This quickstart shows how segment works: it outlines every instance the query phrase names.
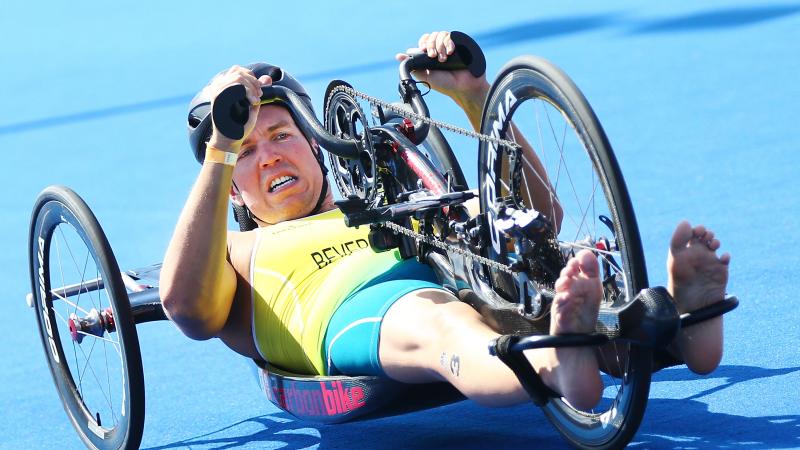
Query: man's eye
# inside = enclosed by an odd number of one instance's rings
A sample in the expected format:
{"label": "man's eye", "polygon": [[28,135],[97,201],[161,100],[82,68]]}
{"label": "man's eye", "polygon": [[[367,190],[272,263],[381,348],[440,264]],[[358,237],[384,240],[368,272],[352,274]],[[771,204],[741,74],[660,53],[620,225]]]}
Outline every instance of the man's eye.
{"label": "man's eye", "polygon": [[237,159],[241,159],[246,157],[253,152],[251,148],[245,148],[240,151]]}
{"label": "man's eye", "polygon": [[289,134],[285,132],[281,132],[275,135],[275,140],[284,140],[288,138],[289,136]]}

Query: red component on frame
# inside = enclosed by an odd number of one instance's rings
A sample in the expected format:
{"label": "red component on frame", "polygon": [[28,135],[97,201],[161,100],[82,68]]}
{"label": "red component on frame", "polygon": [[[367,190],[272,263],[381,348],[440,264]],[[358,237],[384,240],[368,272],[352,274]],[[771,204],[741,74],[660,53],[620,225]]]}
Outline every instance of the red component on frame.
{"label": "red component on frame", "polygon": [[438,176],[429,169],[427,165],[423,163],[418,155],[401,147],[399,150],[401,156],[406,163],[412,170],[422,181],[424,186],[430,190],[435,195],[444,195],[447,191],[446,186],[441,182]]}
{"label": "red component on frame", "polygon": [[403,118],[402,124],[399,127],[399,131],[404,134],[407,138],[413,142],[416,141],[415,129],[412,121],[407,118]]}

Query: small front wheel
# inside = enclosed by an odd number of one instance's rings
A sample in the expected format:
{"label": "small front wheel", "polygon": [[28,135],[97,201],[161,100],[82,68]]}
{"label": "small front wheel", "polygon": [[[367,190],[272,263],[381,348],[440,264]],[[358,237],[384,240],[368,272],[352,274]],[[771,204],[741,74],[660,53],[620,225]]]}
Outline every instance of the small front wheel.
{"label": "small front wheel", "polygon": [[[647,287],[646,269],[638,229],[624,181],[606,135],[586,99],[566,74],[545,60],[534,57],[521,57],[508,62],[491,88],[483,113],[481,132],[497,139],[481,142],[479,153],[480,204],[487,221],[486,256],[504,265],[527,268],[523,278],[514,272],[485,267],[480,275],[500,298],[529,307],[521,298],[539,293],[552,297],[554,283],[564,262],[580,249],[592,249],[600,264],[604,291],[603,306],[620,306],[633,299],[640,289]],[[651,352],[644,348],[613,341],[596,351],[605,387],[601,403],[591,411],[578,410],[559,398],[551,399],[544,408],[545,414],[568,441],[580,448],[620,448],[629,442],[640,424],[649,394]],[[538,241],[519,242],[502,232],[502,212],[510,209],[535,217],[537,212],[543,215],[549,228]]]}
{"label": "small front wheel", "polygon": [[32,213],[29,244],[32,293],[39,331],[53,379],[65,410],[83,442],[92,449],[137,449],[143,433],[145,405],[142,365],[137,333],[132,317],[127,293],[116,261],[106,238],[95,217],[83,200],[71,190],[62,186],[50,186],[39,195]]}

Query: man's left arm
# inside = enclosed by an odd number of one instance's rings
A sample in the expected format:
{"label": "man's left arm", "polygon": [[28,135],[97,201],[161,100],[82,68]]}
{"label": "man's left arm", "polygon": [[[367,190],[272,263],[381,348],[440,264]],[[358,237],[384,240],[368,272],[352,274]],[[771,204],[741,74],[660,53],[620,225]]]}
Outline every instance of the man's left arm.
{"label": "man's left arm", "polygon": [[[453,99],[465,113],[474,130],[480,133],[483,107],[491,87],[484,74],[476,78],[467,70],[445,71],[433,70],[412,72],[416,78],[429,84],[431,88]],[[522,170],[535,172],[526,177],[531,185],[523,187],[533,194],[534,208],[542,212],[553,211],[552,219],[558,232],[563,216],[563,211],[555,191],[550,182],[546,170],[530,144],[512,122],[511,126],[515,140],[521,147],[526,159],[531,165],[525,165]],[[444,62],[456,49],[449,32],[437,32],[427,33],[420,37],[417,48],[408,50],[421,50],[427,53],[428,57]],[[405,53],[400,53],[395,56],[399,62],[409,57]]]}

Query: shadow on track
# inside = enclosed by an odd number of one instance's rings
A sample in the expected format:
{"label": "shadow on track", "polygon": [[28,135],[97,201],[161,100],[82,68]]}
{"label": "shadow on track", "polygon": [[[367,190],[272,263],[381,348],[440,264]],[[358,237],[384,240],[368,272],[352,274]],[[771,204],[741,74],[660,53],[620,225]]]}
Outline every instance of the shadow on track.
{"label": "shadow on track", "polygon": [[800,442],[800,415],[785,415],[750,417],[714,412],[708,412],[708,404],[697,400],[651,399],[648,404],[648,410],[644,425],[640,429],[630,446],[634,448],[681,448],[708,449],[712,448],[763,449],[781,449],[796,448]]}
{"label": "shadow on track", "polygon": [[633,28],[628,34],[663,33],[702,30],[713,30],[745,26],[780,18],[800,12],[800,6],[794,5],[776,5],[770,6],[760,5],[749,7],[724,9],[708,11],[671,18],[648,21]]}
{"label": "shadow on track", "polygon": [[147,450],[155,450],[192,447],[197,448],[207,447],[218,449],[241,447],[247,445],[262,448],[285,448],[289,449],[316,448],[320,443],[320,432],[316,428],[304,426],[303,422],[297,422],[285,413],[274,413],[255,417],[241,421],[205,434],[163,445],[152,447],[141,447]]}
{"label": "shadow on track", "polygon": [[[642,448],[716,448],[769,449],[797,448],[800,443],[800,414],[751,417],[708,411],[708,406],[701,398],[742,383],[754,381],[769,384],[772,377],[779,377],[800,371],[800,367],[771,369],[751,366],[728,365],[720,367],[707,377],[724,380],[723,384],[699,392],[682,399],[651,398],[648,402],[648,410],[643,423],[631,446]],[[683,367],[661,371],[653,376],[654,382],[676,382],[697,380],[698,376]],[[743,397],[742,402],[749,401]]]}
{"label": "shadow on track", "polygon": [[412,414],[334,425],[309,424],[295,420],[284,413],[279,413],[254,417],[205,434],[162,445],[146,448],[152,450],[183,448],[272,448],[301,449],[314,448],[318,445],[320,449],[345,449],[360,448],[394,450],[400,448],[473,449],[526,448],[534,439],[540,448],[564,448],[564,443],[541,414],[534,408],[527,405],[504,409],[487,409],[468,402],[463,402]]}
{"label": "shadow on track", "polygon": [[[284,413],[270,414],[251,418],[199,436],[151,448],[162,449],[194,447],[233,448],[247,446],[301,449],[308,448],[351,448],[355,446],[374,449],[417,448],[525,448],[535,441],[538,448],[563,448],[565,443],[539,411],[529,404],[500,409],[484,408],[469,402],[461,402],[416,413],[336,425],[322,425],[299,422]],[[772,378],[800,371],[800,367],[771,369],[749,366],[721,366],[711,377],[726,380],[723,384],[682,399],[650,398],[645,420],[631,445],[637,448],[725,448],[764,449],[795,448],[800,438],[800,415],[785,415],[750,417],[711,412],[700,398],[740,383],[756,380],[766,383]],[[686,367],[660,371],[653,379],[657,382],[676,382],[698,380]]]}

